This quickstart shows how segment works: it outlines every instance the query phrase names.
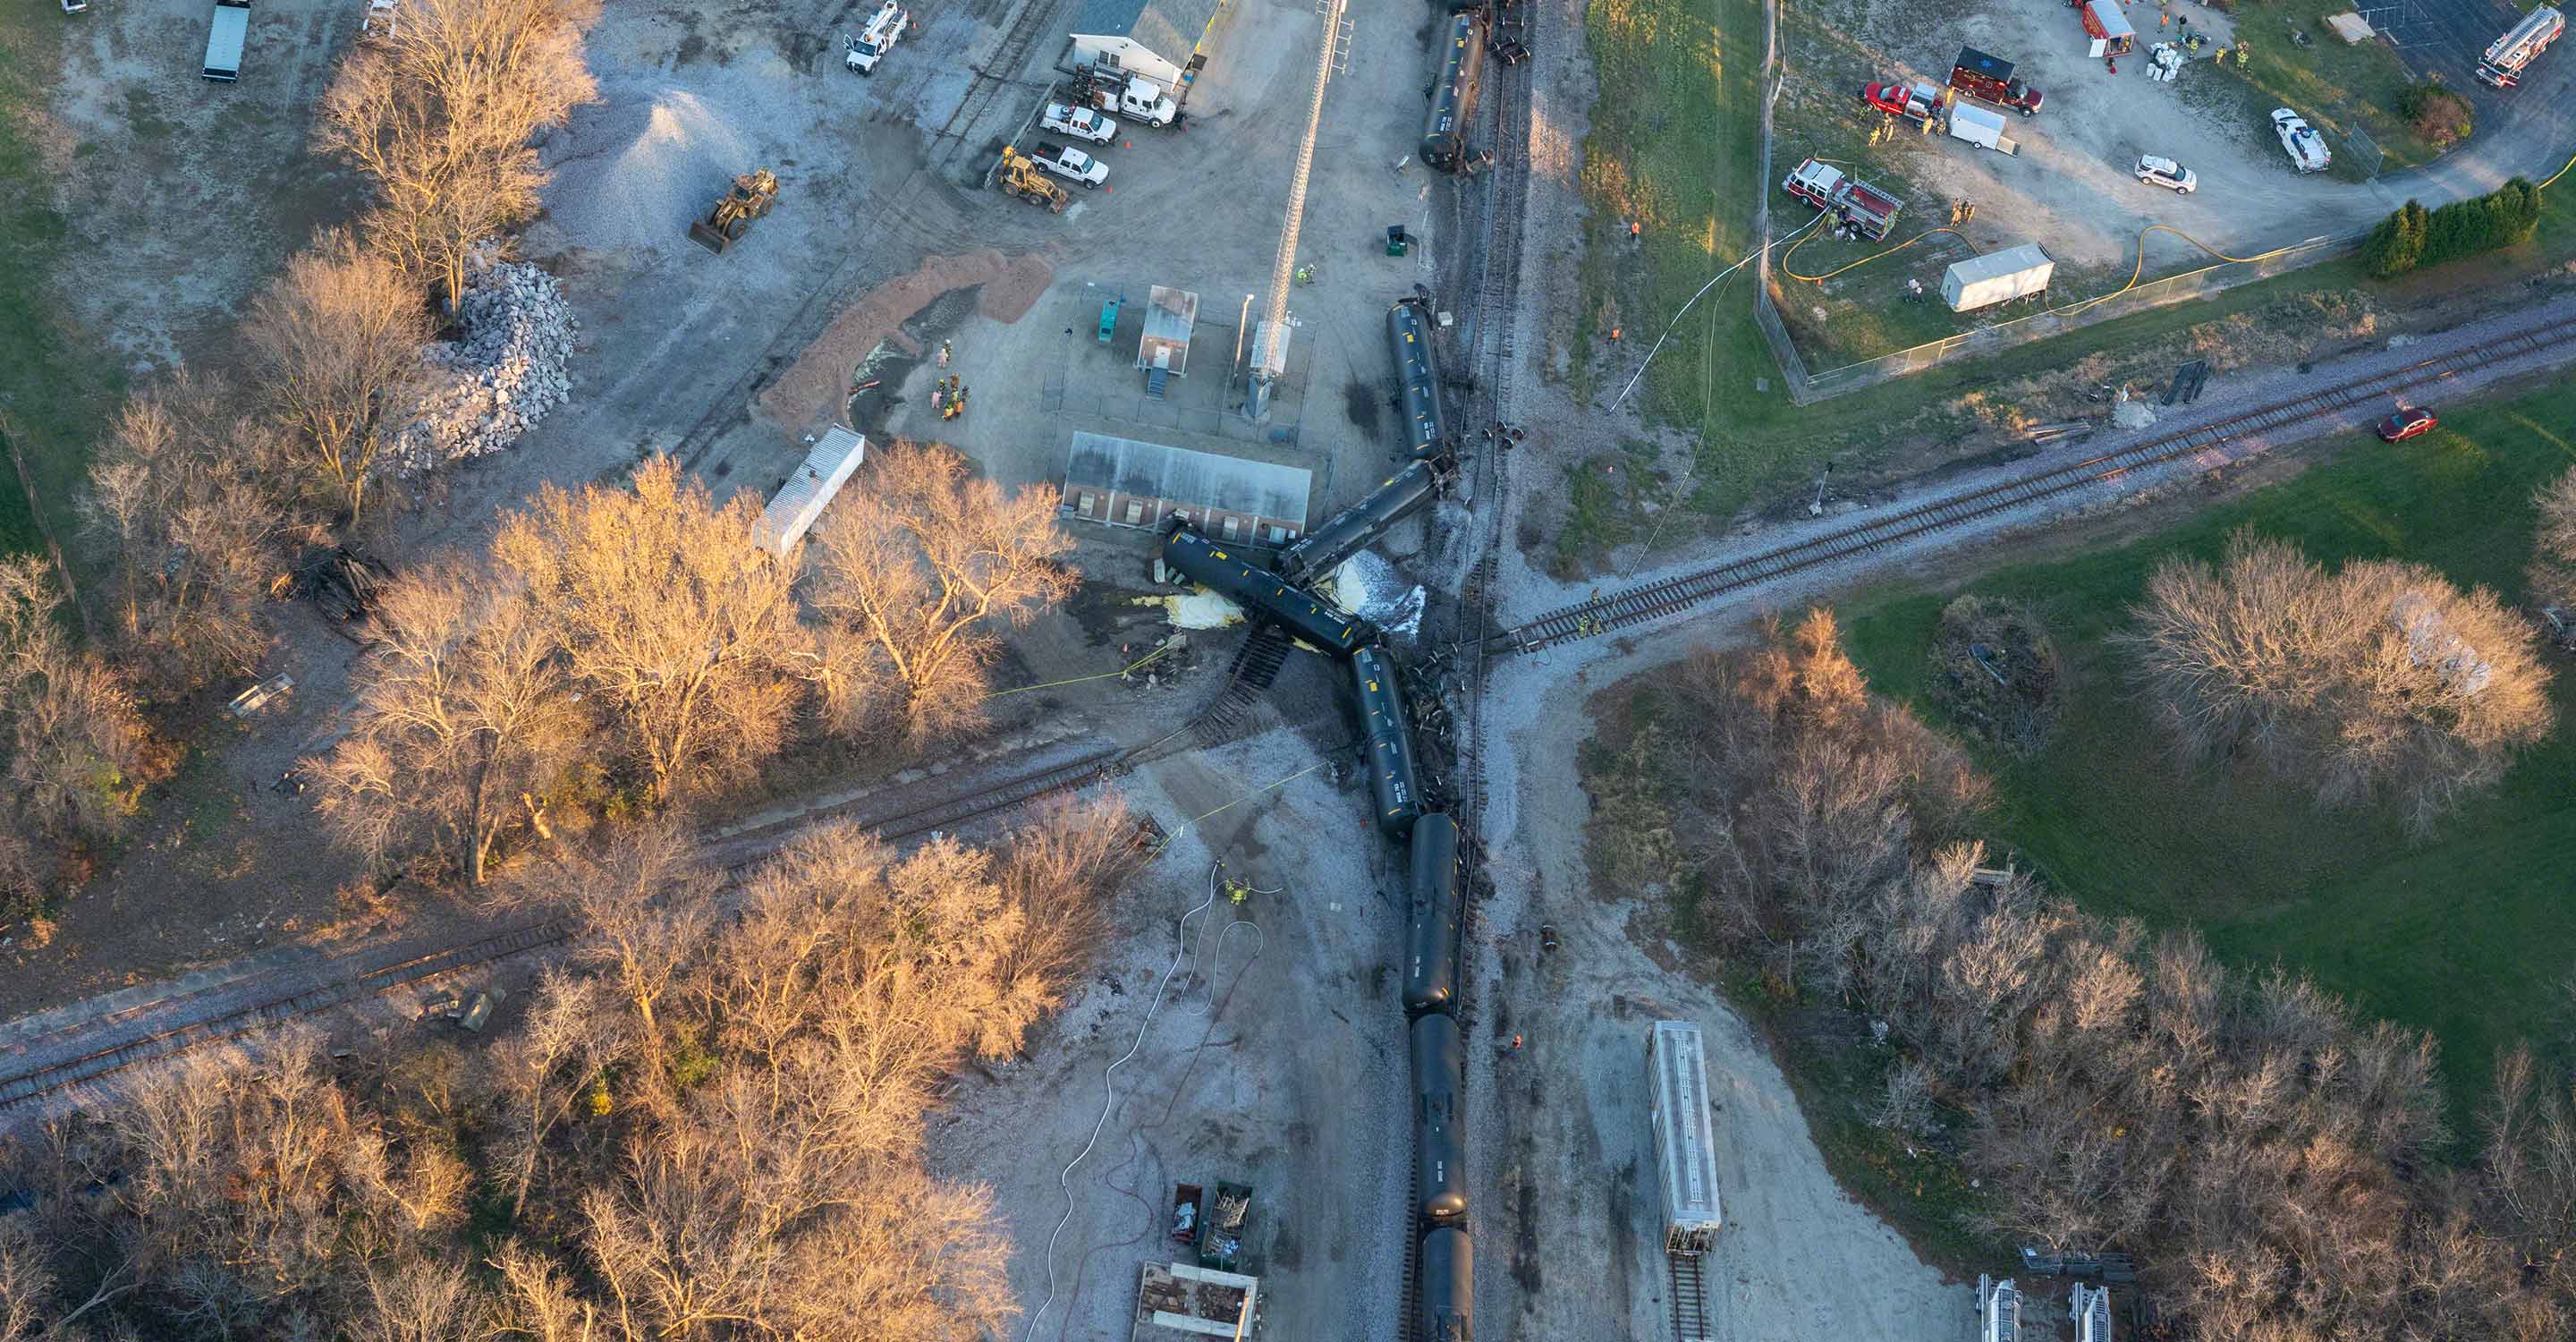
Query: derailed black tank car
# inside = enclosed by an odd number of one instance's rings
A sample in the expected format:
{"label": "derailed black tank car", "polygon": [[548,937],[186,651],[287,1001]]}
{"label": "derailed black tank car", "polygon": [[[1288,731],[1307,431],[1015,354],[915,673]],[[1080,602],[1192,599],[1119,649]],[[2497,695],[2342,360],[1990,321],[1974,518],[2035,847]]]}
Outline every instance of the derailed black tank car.
{"label": "derailed black tank car", "polygon": [[1351,556],[1372,543],[1394,525],[1429,501],[1437,491],[1438,471],[1426,461],[1413,461],[1356,504],[1330,519],[1280,555],[1278,574],[1292,582],[1304,583],[1319,580]]}
{"label": "derailed black tank car", "polygon": [[1444,1226],[1425,1235],[1421,1243],[1419,1289],[1419,1342],[1472,1342],[1472,1245],[1466,1230]]}
{"label": "derailed black tank car", "polygon": [[1285,627],[1294,635],[1337,658],[1345,658],[1380,637],[1375,627],[1334,607],[1272,573],[1257,568],[1238,555],[1216,545],[1184,524],[1175,526],[1162,544],[1166,564],[1186,577]]}
{"label": "derailed black tank car", "polygon": [[1421,812],[1412,733],[1393,659],[1381,645],[1358,648],[1350,659],[1353,683],[1367,742],[1367,766],[1378,826],[1389,838],[1401,842],[1407,838]]}
{"label": "derailed black tank car", "polygon": [[1458,994],[1461,909],[1458,827],[1450,815],[1435,812],[1418,817],[1411,838],[1411,885],[1405,959],[1403,1000],[1408,1013],[1452,1011]]}
{"label": "derailed black tank car", "polygon": [[1447,449],[1448,439],[1440,407],[1437,359],[1430,337],[1431,326],[1425,319],[1427,305],[1418,299],[1405,299],[1392,305],[1387,322],[1391,351],[1399,384],[1406,454],[1418,462],[1439,456]]}
{"label": "derailed black tank car", "polygon": [[1481,81],[1481,69],[1485,51],[1485,21],[1482,13],[1471,11],[1450,16],[1444,30],[1449,40],[1441,53],[1440,75],[1433,89],[1420,151],[1426,164],[1443,171],[1458,171],[1469,157],[1469,136]]}
{"label": "derailed black tank car", "polygon": [[1460,1027],[1451,1016],[1435,1014],[1415,1019],[1411,1033],[1411,1063],[1415,1110],[1417,1170],[1421,1201],[1415,1210],[1426,1223],[1444,1224],[1461,1220],[1468,1210],[1461,1101],[1464,1083],[1464,1041]]}

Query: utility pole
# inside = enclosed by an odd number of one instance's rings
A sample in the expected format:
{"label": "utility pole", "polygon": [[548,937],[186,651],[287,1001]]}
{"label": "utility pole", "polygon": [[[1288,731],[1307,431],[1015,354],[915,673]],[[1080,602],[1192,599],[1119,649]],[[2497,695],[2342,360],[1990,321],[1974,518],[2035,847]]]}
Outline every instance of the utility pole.
{"label": "utility pole", "polygon": [[1246,414],[1256,421],[1266,416],[1275,384],[1285,371],[1289,333],[1287,304],[1306,195],[1327,87],[1348,42],[1344,16],[1348,0],[1319,0],[1324,22],[1306,130],[1297,154],[1264,317],[1256,332]]}

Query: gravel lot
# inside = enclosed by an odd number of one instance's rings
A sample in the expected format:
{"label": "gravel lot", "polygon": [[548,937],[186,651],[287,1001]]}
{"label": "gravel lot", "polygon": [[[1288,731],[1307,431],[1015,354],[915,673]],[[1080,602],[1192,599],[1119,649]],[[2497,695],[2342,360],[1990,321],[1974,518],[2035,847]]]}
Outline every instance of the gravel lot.
{"label": "gravel lot", "polygon": [[[1879,151],[1919,184],[1900,235],[1943,223],[1948,200],[1973,199],[1979,211],[1968,233],[1982,252],[2036,240],[2063,265],[2128,267],[2143,227],[2162,222],[2234,256],[2365,226],[2412,197],[2430,206],[2489,190],[2517,172],[2543,178],[2567,161],[2576,61],[2541,61],[2507,108],[2480,98],[2479,132],[2462,147],[2426,166],[2359,183],[2296,175],[2267,122],[2246,117],[2240,83],[2200,62],[2188,64],[2173,84],[2146,79],[2146,49],[2159,39],[2153,5],[2128,10],[2140,47],[2113,75],[2086,51],[2080,22],[2063,0],[2008,0],[1967,11],[1926,0],[1831,0],[1809,13],[1836,30],[1828,43],[1794,22],[1786,35],[1790,92],[1775,158],[1783,173],[1802,157],[1787,106],[1809,99],[1852,101],[1863,83],[1902,76],[1943,83],[1960,46],[1970,45],[2016,63],[2019,76],[2048,95],[2038,117],[2007,117],[2020,149],[2012,158],[1947,137],[1924,141],[1909,133]],[[2481,17],[2401,51],[2404,58],[2474,88],[2460,67],[2498,33]],[[2198,173],[2199,189],[2184,197],[2138,182],[2130,173],[2139,155],[2151,153],[2176,159]],[[2211,259],[2183,239],[2156,233],[2145,241],[2150,275],[2190,268]],[[2232,31],[2231,15],[2188,0],[2174,0],[2172,12],[2221,37]]]}

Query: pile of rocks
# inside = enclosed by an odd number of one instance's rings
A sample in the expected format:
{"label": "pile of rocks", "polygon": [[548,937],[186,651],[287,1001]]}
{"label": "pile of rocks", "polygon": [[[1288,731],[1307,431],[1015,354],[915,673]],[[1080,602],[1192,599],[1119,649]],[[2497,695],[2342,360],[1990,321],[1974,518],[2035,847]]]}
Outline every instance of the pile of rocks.
{"label": "pile of rocks", "polygon": [[431,370],[420,416],[399,435],[396,451],[402,469],[413,472],[508,449],[551,408],[567,399],[571,383],[567,368],[579,326],[555,278],[531,264],[501,262],[487,250],[471,261],[462,309],[464,336],[457,342],[432,345],[424,354]]}

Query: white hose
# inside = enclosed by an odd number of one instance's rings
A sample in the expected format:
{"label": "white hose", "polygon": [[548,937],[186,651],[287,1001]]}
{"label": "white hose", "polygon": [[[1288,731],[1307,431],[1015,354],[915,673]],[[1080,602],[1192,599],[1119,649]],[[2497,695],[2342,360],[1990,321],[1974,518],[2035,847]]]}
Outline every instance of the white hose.
{"label": "white hose", "polygon": [[[1141,1050],[1143,1039],[1162,1002],[1171,981],[1189,952],[1186,925],[1189,918],[1212,907],[1218,895],[1218,875],[1224,865],[1220,862],[1211,867],[1207,900],[1180,915],[1176,925],[1179,943],[1127,1053],[1104,1069],[1104,1107],[1084,1148],[1060,1171],[1059,1186],[1065,1197],[1065,1212],[1048,1238],[1045,1254],[1048,1292],[1038,1309],[1033,1311],[1022,1342],[1029,1342],[1057,1292],[1055,1249],[1062,1232],[1069,1223],[1075,1207],[1070,1190],[1070,1174],[1091,1153],[1115,1105],[1114,1073]],[[1221,952],[1223,935],[1217,948]]]}

